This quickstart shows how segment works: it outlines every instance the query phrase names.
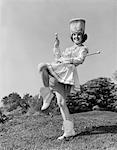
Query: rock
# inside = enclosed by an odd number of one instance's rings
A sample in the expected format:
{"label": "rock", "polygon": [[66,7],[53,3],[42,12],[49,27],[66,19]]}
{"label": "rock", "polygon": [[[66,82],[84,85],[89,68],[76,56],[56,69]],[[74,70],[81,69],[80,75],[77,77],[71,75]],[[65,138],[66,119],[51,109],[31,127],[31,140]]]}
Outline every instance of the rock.
{"label": "rock", "polygon": [[98,105],[94,105],[96,106],[93,106],[92,110],[100,110],[100,107]]}

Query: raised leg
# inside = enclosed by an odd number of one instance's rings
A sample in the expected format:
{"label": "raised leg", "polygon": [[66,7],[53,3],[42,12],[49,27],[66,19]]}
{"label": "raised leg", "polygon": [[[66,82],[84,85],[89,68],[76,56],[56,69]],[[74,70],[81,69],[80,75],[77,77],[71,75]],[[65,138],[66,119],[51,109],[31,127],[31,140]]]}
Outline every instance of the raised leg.
{"label": "raised leg", "polygon": [[42,76],[42,80],[45,87],[49,87],[49,73],[47,67],[45,67],[47,66],[43,67],[41,74]]}
{"label": "raised leg", "polygon": [[43,98],[43,105],[41,109],[42,110],[44,110],[48,108],[54,95],[53,94],[51,90],[50,91],[49,82],[49,72],[47,66],[43,66],[41,69],[42,80],[43,82],[44,87],[40,88],[40,94]]}

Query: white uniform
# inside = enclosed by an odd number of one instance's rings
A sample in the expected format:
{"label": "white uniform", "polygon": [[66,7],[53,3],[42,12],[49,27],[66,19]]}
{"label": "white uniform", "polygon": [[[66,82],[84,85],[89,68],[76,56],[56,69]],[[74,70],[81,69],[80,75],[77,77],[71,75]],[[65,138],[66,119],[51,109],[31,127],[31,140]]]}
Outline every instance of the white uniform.
{"label": "white uniform", "polygon": [[69,48],[65,48],[67,49],[61,53],[59,49],[54,50],[55,62],[43,64],[40,67],[40,68],[46,65],[51,74],[58,80],[58,82],[65,84],[69,84],[72,85],[72,90],[78,91],[80,89],[80,85],[78,76],[77,69],[76,67],[81,64],[82,64],[88,52],[88,48],[85,46],[81,46],[73,45],[73,46]]}

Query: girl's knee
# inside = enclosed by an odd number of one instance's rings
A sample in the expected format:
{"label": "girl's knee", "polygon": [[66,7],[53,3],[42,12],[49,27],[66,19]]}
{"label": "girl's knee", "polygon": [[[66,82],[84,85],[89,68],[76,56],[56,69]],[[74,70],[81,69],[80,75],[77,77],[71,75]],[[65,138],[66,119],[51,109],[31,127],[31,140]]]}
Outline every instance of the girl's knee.
{"label": "girl's knee", "polygon": [[57,100],[57,103],[59,107],[64,107],[65,105],[65,101],[62,97],[61,99]]}
{"label": "girl's knee", "polygon": [[45,64],[42,63],[38,64],[38,71],[41,72],[44,70],[47,70],[47,65]]}
{"label": "girl's knee", "polygon": [[62,96],[59,92],[56,92],[57,102],[57,103],[59,107],[63,107],[65,103],[65,101]]}
{"label": "girl's knee", "polygon": [[61,107],[61,101],[59,101],[61,100],[57,101],[58,106]]}

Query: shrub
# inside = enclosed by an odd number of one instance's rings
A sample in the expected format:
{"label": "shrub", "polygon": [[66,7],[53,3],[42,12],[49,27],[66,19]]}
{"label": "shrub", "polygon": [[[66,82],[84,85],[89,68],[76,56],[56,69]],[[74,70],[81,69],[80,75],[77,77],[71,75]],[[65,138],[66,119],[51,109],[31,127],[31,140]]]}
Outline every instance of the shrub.
{"label": "shrub", "polygon": [[13,93],[15,92],[12,93],[7,96],[3,97],[1,101],[2,101],[4,106],[6,107],[7,111],[13,111],[15,108],[16,110],[19,105],[19,103],[21,99],[20,95],[17,93]]}
{"label": "shrub", "polygon": [[20,101],[19,104],[20,108],[21,106],[22,112],[22,113],[26,113],[30,107],[29,103],[32,98],[32,95],[31,95],[27,93],[27,95],[26,93]]}
{"label": "shrub", "polygon": [[30,98],[29,103],[30,110],[28,111],[35,111],[33,112],[41,111],[42,101],[42,97],[38,96],[40,95],[35,95],[35,96]]}
{"label": "shrub", "polygon": [[[96,108],[100,108],[100,110],[104,110],[117,111],[117,85],[113,83],[112,83],[110,78],[100,77],[101,78],[94,79],[89,81],[82,85],[81,86],[81,91],[80,91],[75,94],[71,93],[73,94],[68,95],[67,100],[66,98],[67,105],[70,111],[70,113],[74,113],[92,110],[95,110],[95,106]],[[34,97],[29,94],[25,94],[22,99],[19,94],[15,93],[12,93],[7,96],[3,97],[2,100],[4,106],[7,111],[11,111],[15,110],[20,107],[22,111],[22,113],[26,113],[28,111],[32,111],[33,113],[41,111],[42,103],[43,102],[42,97],[38,96],[40,95],[35,95]],[[47,114],[51,113],[56,114],[60,114],[60,112],[57,102],[56,96],[54,96],[49,107],[49,108],[44,111],[43,112]]]}
{"label": "shrub", "polygon": [[81,91],[76,94],[77,95],[70,94],[67,99],[67,104],[69,109],[71,113],[74,113],[84,111],[92,110],[93,106],[99,106],[100,108],[104,108],[106,110],[114,110],[115,105],[114,105],[117,100],[117,86],[113,83],[112,83],[110,78],[101,78],[103,77],[95,79],[89,81],[82,85],[81,86]]}

